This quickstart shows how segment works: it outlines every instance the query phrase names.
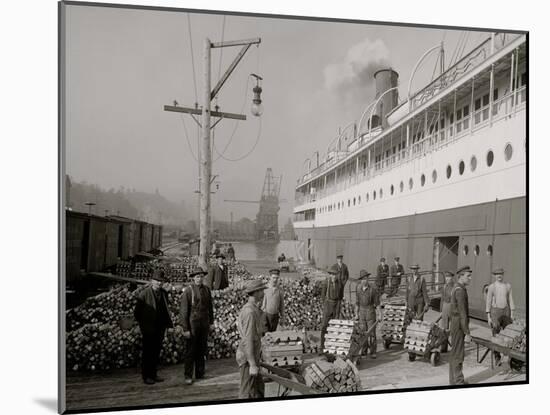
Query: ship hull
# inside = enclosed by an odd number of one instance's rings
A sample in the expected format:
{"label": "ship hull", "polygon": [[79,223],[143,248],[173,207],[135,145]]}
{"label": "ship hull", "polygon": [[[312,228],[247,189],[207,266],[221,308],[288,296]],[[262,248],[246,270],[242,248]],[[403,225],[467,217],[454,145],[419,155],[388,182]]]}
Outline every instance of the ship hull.
{"label": "ship hull", "polygon": [[511,282],[518,315],[524,315],[527,295],[526,242],[526,197],[519,197],[473,205],[387,219],[331,226],[296,229],[297,240],[301,241],[303,260],[311,262],[321,269],[335,262],[336,255],[343,254],[352,276],[357,276],[362,268],[374,274],[380,257],[386,257],[390,265],[396,255],[405,267],[417,262],[423,270],[436,271],[435,278],[441,282],[441,272],[448,271],[455,272],[458,267],[469,265],[473,271],[473,278],[468,289],[471,315],[478,318],[485,318],[485,287],[492,282],[491,270],[497,267],[506,269],[505,280]]}

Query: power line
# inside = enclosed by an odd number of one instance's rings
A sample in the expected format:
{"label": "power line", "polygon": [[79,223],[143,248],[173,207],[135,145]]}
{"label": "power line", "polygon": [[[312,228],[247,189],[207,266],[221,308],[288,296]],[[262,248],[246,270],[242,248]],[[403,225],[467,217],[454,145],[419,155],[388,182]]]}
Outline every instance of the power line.
{"label": "power line", "polygon": [[185,134],[187,143],[191,154],[193,158],[196,162],[198,162],[198,158],[195,155],[192,149],[188,135],[188,134],[185,122],[182,114],[180,114],[180,118],[183,124]]}
{"label": "power line", "polygon": [[194,83],[195,101],[196,102],[198,102],[198,98],[197,87],[195,69],[193,48],[192,35],[190,16],[187,12],[188,28],[190,43],[190,48],[191,56],[192,70]]}
{"label": "power line", "polygon": [[244,159],[250,155],[255,149],[260,140],[262,128],[262,120],[260,116],[259,119],[259,127],[257,136],[256,141],[253,146],[247,153],[240,157],[235,159],[231,159],[227,158],[222,155],[220,155],[220,157],[227,161],[236,162],[240,161]]}

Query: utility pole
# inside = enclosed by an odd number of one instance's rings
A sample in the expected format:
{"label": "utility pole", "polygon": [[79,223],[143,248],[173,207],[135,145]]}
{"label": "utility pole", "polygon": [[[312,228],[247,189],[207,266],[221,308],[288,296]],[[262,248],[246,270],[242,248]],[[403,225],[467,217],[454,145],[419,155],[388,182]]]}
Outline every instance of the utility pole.
{"label": "utility pole", "polygon": [[[203,85],[202,108],[181,107],[177,105],[165,105],[163,110],[190,114],[201,129],[201,135],[202,139],[200,161],[200,209],[199,232],[200,236],[199,265],[206,267],[210,250],[211,206],[211,191],[212,161],[210,137],[210,130],[219,122],[225,118],[241,120],[247,120],[245,115],[215,111],[211,111],[211,102],[215,97],[250,47],[253,43],[257,45],[261,42],[260,38],[212,43],[209,39],[205,37],[203,49]],[[232,46],[243,46],[224,74],[213,89],[211,89],[211,48],[231,47]],[[219,117],[211,127],[211,116]],[[201,115],[201,123],[196,119],[194,115]]]}

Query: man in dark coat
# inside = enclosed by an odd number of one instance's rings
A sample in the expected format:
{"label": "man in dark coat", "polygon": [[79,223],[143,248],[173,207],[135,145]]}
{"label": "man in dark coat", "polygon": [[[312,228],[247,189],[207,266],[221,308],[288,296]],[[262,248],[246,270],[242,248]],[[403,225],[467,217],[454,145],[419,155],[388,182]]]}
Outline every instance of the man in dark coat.
{"label": "man in dark coat", "polygon": [[468,295],[466,287],[470,283],[472,271],[469,266],[461,267],[457,272],[457,283],[452,291],[451,298],[451,322],[450,326],[451,346],[451,350],[449,364],[449,381],[450,385],[466,384],[462,370],[464,358],[464,345],[465,341],[469,343],[471,340],[469,326],[469,306]]}
{"label": "man in dark coat", "polygon": [[218,254],[216,257],[217,264],[209,268],[208,277],[206,284],[211,290],[220,290],[225,288],[229,286],[228,275],[228,271],[227,266],[224,261],[226,257],[222,254]]}
{"label": "man in dark coat", "polygon": [[334,318],[340,318],[341,311],[341,307],[344,296],[344,292],[345,286],[349,278],[349,271],[347,265],[343,261],[343,255],[337,255],[337,261],[335,265],[338,270],[337,279],[339,279],[340,286],[340,290],[338,303],[337,308],[337,316]]}
{"label": "man in dark coat", "polygon": [[[381,321],[380,298],[377,290],[375,286],[368,282],[368,278],[371,274],[365,270],[360,271],[359,279],[360,283],[357,287],[356,298],[356,314],[359,320],[359,329],[361,333],[365,333],[369,330],[379,321]],[[372,358],[376,358],[377,342],[375,329],[372,329],[368,337],[367,344],[363,347],[362,354],[369,349]]]}
{"label": "man in dark coat", "polygon": [[186,339],[186,351],[184,359],[185,373],[185,384],[192,384],[193,380],[193,371],[195,374],[195,378],[200,379],[204,377],[205,371],[205,359],[207,352],[207,340],[210,327],[214,323],[213,310],[213,306],[210,289],[203,284],[203,276],[207,273],[199,269],[190,274],[193,279],[193,283],[184,289],[180,305],[180,322],[183,329],[183,334]]}
{"label": "man in dark coat", "polygon": [[408,281],[406,293],[406,302],[407,308],[412,315],[414,319],[422,320],[425,313],[429,308],[430,300],[427,291],[426,283],[424,279],[419,273],[419,265],[416,264],[410,267],[413,272],[413,274]]}
{"label": "man in dark coat", "polygon": [[[452,291],[455,285],[454,278],[454,274],[450,272],[445,272],[445,284],[442,291],[441,304],[441,318],[439,322],[439,327],[444,330],[448,333],[450,328],[451,310],[451,299]],[[441,349],[442,352],[447,352],[448,348],[448,343],[447,341],[442,344]]]}
{"label": "man in dark coat", "polygon": [[390,268],[390,275],[391,279],[390,281],[391,285],[390,289],[389,296],[393,296],[397,294],[398,289],[401,283],[401,279],[404,273],[403,265],[399,263],[400,259],[399,257],[394,257],[394,264]]}
{"label": "man in dark coat", "polygon": [[153,275],[150,285],[140,292],[137,298],[134,314],[142,333],[142,375],[144,383],[151,385],[157,382],[162,382],[164,379],[157,375],[157,368],[166,328],[173,327],[172,321],[169,312],[167,294],[161,284],[166,281],[163,270],[156,270]]}
{"label": "man in dark coat", "polygon": [[389,268],[384,257],[380,258],[380,263],[377,267],[376,279],[376,283],[378,290],[379,294],[382,295],[385,291],[385,287],[387,283],[387,279],[389,274]]}
{"label": "man in dark coat", "polygon": [[339,311],[340,296],[342,291],[341,288],[341,281],[339,277],[340,270],[338,269],[337,265],[333,265],[328,270],[329,275],[327,277],[323,282],[321,288],[321,300],[323,304],[323,315],[321,331],[321,354],[324,350],[324,343],[329,321],[332,319],[339,319]]}

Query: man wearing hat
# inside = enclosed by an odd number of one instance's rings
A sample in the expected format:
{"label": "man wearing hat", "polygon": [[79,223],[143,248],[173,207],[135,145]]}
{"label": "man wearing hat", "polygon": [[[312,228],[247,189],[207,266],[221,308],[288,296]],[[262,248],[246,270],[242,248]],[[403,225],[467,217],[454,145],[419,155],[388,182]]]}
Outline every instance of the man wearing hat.
{"label": "man wearing hat", "polygon": [[169,314],[167,293],[162,285],[166,280],[163,270],[155,270],[153,276],[149,285],[138,294],[137,301],[134,311],[135,318],[139,325],[142,335],[142,376],[144,383],[149,385],[165,380],[157,375],[157,368],[166,328],[173,327],[172,321]]}
{"label": "man wearing hat", "polygon": [[336,264],[327,269],[329,274],[323,282],[321,288],[321,300],[323,304],[323,315],[321,331],[321,353],[324,349],[324,342],[328,324],[331,319],[339,319],[341,295],[343,290],[341,289],[340,270]]}
{"label": "man wearing hat", "polygon": [[[441,317],[439,323],[439,327],[447,332],[448,332],[450,328],[451,306],[451,297],[452,291],[455,285],[454,278],[454,274],[451,272],[445,272],[445,284],[442,291],[441,304]],[[441,352],[447,352],[448,348],[448,343],[446,340],[441,347]]]}
{"label": "man wearing hat", "polygon": [[263,333],[263,321],[262,312],[260,308],[264,297],[264,290],[267,288],[261,280],[252,280],[247,283],[245,291],[248,296],[248,300],[241,310],[237,319],[237,326],[240,336],[240,342],[236,354],[236,359],[240,369],[240,383],[239,398],[243,399],[258,398],[264,398],[264,383],[259,369],[261,350],[261,340]]}
{"label": "man wearing hat", "polygon": [[209,269],[206,285],[213,290],[220,290],[225,288],[229,286],[228,277],[228,272],[227,267],[224,262],[225,258],[224,254],[218,253],[216,256],[217,263]]}
{"label": "man wearing hat", "polygon": [[394,259],[394,264],[390,267],[391,285],[390,289],[389,296],[393,296],[396,295],[401,282],[402,275],[404,274],[404,270],[403,265],[399,263],[400,259],[397,255]]}
{"label": "man wearing hat", "polygon": [[449,362],[449,382],[451,385],[466,384],[462,370],[464,358],[464,345],[465,341],[469,343],[471,340],[469,326],[469,308],[468,295],[466,287],[470,284],[472,272],[469,266],[465,266],[457,270],[457,282],[451,293],[451,320],[450,324],[451,350]]}
{"label": "man wearing hat", "polygon": [[[359,318],[359,330],[363,333],[365,333],[375,325],[377,321],[381,321],[380,298],[377,289],[373,285],[368,282],[368,278],[371,274],[365,270],[361,270],[359,277],[360,283],[357,288],[356,297],[356,313]],[[368,340],[367,347],[372,358],[376,358],[376,351],[377,347],[376,340],[376,329],[373,329],[370,334]]]}
{"label": "man wearing hat", "polygon": [[280,287],[279,280],[280,270],[275,268],[270,270],[270,278],[269,285],[266,290],[262,304],[262,309],[265,314],[267,322],[267,332],[276,332],[279,321],[284,319],[284,305],[283,292]]}
{"label": "man wearing hat", "polygon": [[389,274],[389,268],[384,257],[380,258],[380,263],[377,267],[376,280],[377,287],[380,294],[380,295],[384,293],[384,290],[387,283],[387,278]]}
{"label": "man wearing hat", "polygon": [[408,309],[415,319],[422,320],[425,313],[429,308],[430,301],[428,295],[425,279],[419,274],[419,265],[415,264],[409,268],[414,272],[407,284],[406,297],[406,304]]}
{"label": "man wearing hat", "polygon": [[337,318],[341,317],[340,316],[341,305],[344,297],[344,292],[345,286],[349,278],[349,271],[347,265],[343,261],[343,255],[339,254],[336,258],[337,259],[336,266],[338,270],[337,278],[338,278],[340,282],[340,286],[339,301],[337,308]]}
{"label": "man wearing hat", "polygon": [[180,322],[186,342],[186,348],[184,360],[184,368],[185,383],[190,385],[193,381],[193,372],[196,379],[200,379],[204,377],[205,371],[205,359],[207,352],[207,340],[210,327],[214,323],[213,310],[213,306],[210,289],[203,282],[203,276],[208,273],[201,269],[197,269],[189,275],[194,280],[190,285],[185,288],[181,297],[180,310]]}
{"label": "man wearing hat", "polygon": [[[513,318],[515,307],[512,294],[512,289],[511,284],[503,281],[504,269],[499,268],[492,271],[495,281],[489,285],[487,292],[486,305],[486,311],[489,325],[492,330],[493,337],[509,324],[513,323]],[[497,366],[500,365],[501,357],[500,353],[494,352]]]}

